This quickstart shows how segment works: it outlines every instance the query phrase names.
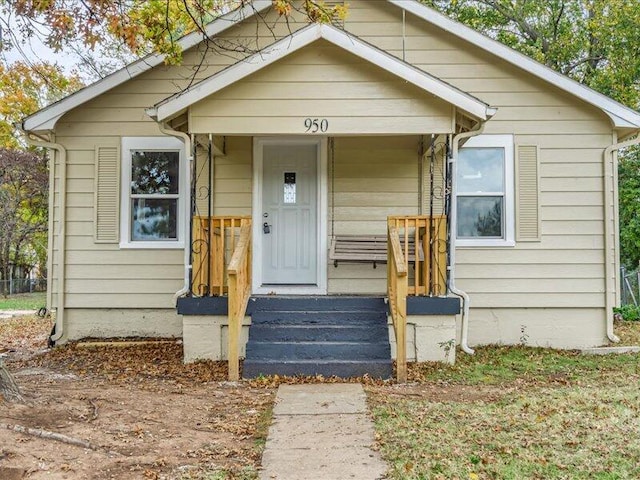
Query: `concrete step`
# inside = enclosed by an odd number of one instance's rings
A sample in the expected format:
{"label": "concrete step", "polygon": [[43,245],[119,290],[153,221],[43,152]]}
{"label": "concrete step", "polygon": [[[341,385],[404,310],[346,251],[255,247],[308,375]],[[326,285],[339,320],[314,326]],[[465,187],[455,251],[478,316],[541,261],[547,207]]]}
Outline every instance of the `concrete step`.
{"label": "concrete step", "polygon": [[387,324],[387,312],[375,311],[347,310],[334,311],[259,311],[252,314],[252,324],[301,325],[366,325],[370,326],[378,324]]}
{"label": "concrete step", "polygon": [[376,342],[388,338],[388,328],[386,322],[378,324],[370,325],[337,325],[315,324],[294,325],[288,324],[255,324],[250,328],[249,341],[298,342],[328,342],[332,341],[355,342]]}
{"label": "concrete step", "polygon": [[243,366],[243,378],[253,378],[263,375],[309,376],[322,375],[326,377],[334,376],[343,378],[358,377],[368,375],[374,378],[391,378],[393,371],[391,359],[367,360],[362,361],[334,360],[300,360],[294,361],[272,360],[254,360],[246,359]]}
{"label": "concrete step", "polygon": [[253,360],[279,360],[283,361],[314,360],[345,360],[362,361],[370,359],[390,359],[390,345],[388,340],[374,343],[356,342],[259,342],[250,340],[246,347],[246,358]]}

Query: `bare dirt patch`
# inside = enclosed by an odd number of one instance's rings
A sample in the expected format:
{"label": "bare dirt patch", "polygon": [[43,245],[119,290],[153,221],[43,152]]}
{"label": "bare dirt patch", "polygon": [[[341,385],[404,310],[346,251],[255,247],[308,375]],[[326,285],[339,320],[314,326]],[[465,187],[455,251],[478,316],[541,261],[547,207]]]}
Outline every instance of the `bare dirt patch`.
{"label": "bare dirt patch", "polygon": [[[0,428],[0,478],[97,479],[130,479],[255,478],[260,464],[261,448],[269,421],[275,391],[270,388],[255,388],[246,383],[230,384],[225,382],[226,364],[210,362],[191,365],[182,365],[182,348],[180,344],[162,342],[125,347],[61,347],[41,354],[43,345],[36,341],[9,341],[6,337],[16,333],[16,324],[9,328],[0,323],[0,347],[5,346],[4,360],[27,398],[27,404],[0,403],[0,424],[21,426],[53,432],[89,442],[95,449],[87,449],[49,439],[40,438]],[[37,334],[32,320],[24,319],[26,329],[31,331],[31,338],[46,337],[48,324],[43,323],[43,331]]]}
{"label": "bare dirt patch", "polygon": [[449,385],[429,384],[394,384],[385,386],[377,385],[370,385],[366,386],[367,392],[371,395],[384,396],[387,400],[391,402],[395,399],[402,399],[411,400],[412,398],[426,401],[442,403],[447,402],[472,403],[477,402],[494,402],[512,393],[515,388],[510,388],[490,386]]}

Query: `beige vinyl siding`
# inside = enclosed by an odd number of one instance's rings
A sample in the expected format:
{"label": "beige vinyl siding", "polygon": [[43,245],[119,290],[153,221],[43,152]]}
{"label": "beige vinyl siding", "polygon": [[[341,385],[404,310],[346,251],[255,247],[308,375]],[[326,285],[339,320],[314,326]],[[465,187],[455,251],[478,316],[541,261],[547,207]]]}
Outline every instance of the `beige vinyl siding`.
{"label": "beige vinyl siding", "polygon": [[[56,140],[67,147],[66,244],[66,308],[174,308],[173,294],[182,287],[184,271],[183,250],[120,250],[118,243],[96,243],[94,234],[95,230],[94,210],[96,197],[94,191],[95,154],[94,145],[110,145],[114,148],[120,148],[120,137],[100,137],[97,131],[91,140],[59,136]],[[53,255],[53,292],[58,292],[57,267],[60,261],[58,236],[54,234]],[[54,196],[54,232],[59,232],[59,196],[58,179],[56,179],[56,192]],[[151,276],[144,268],[160,264],[165,266],[161,276]],[[103,273],[105,266],[116,267],[121,274],[117,275]],[[143,133],[149,135],[157,134],[157,127],[149,123],[152,128]],[[57,307],[57,295],[53,295],[53,306]]]}
{"label": "beige vinyl siding", "polygon": [[[392,137],[340,137],[334,139],[333,156],[329,152],[329,236],[333,231],[337,235],[351,234],[386,235],[386,219],[388,215],[417,215],[418,208],[419,177],[418,173],[420,136],[396,136]],[[381,264],[375,270],[372,263],[358,264],[340,262],[337,268],[330,264],[328,274],[328,286],[330,294],[346,294],[383,293],[386,289],[386,265]]]}
{"label": "beige vinyl siding", "polygon": [[[314,118],[327,121],[326,135],[356,134],[387,134],[391,133],[416,134],[428,131],[447,133],[452,131],[453,106],[432,96],[373,65],[321,39],[304,48],[193,105],[189,109],[190,128],[196,133],[217,132],[233,135],[268,134],[306,134],[305,119]],[[354,98],[350,95],[356,88],[333,87],[333,82],[348,85],[356,85],[371,93],[371,97]],[[260,93],[265,87],[269,87],[269,99]]]}
{"label": "beige vinyl siding", "polygon": [[[213,180],[211,185],[213,193],[211,207],[213,216],[242,216],[251,215],[252,201],[252,137],[227,137],[225,141],[225,154],[214,156]],[[196,166],[196,216],[207,216],[209,211],[207,190],[209,186],[209,165],[207,147],[208,140],[203,136],[199,136],[201,143],[198,152]]]}
{"label": "beige vinyl siding", "polygon": [[252,203],[252,157],[252,151],[253,145],[251,137],[228,137],[226,141],[227,156],[216,158],[216,171],[214,185],[214,214],[238,216],[251,215]]}

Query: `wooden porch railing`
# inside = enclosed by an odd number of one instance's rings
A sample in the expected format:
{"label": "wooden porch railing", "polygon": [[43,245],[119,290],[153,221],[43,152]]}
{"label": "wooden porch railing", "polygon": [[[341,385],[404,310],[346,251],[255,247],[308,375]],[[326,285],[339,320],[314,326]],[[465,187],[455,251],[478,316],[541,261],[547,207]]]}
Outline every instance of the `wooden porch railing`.
{"label": "wooden porch railing", "polygon": [[235,217],[214,217],[196,216],[193,220],[192,261],[192,292],[199,296],[219,296],[228,295],[228,378],[232,381],[239,381],[239,345],[242,326],[251,292],[251,216]]}
{"label": "wooden porch railing", "polygon": [[251,221],[241,227],[239,239],[227,268],[228,274],[228,321],[229,325],[228,346],[228,377],[230,381],[239,381],[239,345],[242,326],[251,292]]}
{"label": "wooden porch railing", "polygon": [[[431,295],[436,296],[446,294],[447,283],[447,229],[445,216],[389,216],[388,220],[387,263],[388,268],[387,283],[389,302],[396,342],[396,373],[398,383],[404,383],[407,379],[407,354],[406,349],[407,295]],[[413,279],[409,278],[409,265],[413,265]],[[410,244],[416,253],[410,256]]]}
{"label": "wooden porch railing", "polygon": [[[436,216],[388,216],[388,226],[396,228],[400,238],[400,242],[404,255],[405,261],[413,266],[413,277],[409,280],[408,295],[423,295],[440,296],[446,294],[447,284],[447,234],[446,215]],[[414,255],[410,263],[409,247],[411,242],[422,249],[422,255]]]}
{"label": "wooden porch railing", "polygon": [[408,292],[408,271],[407,264],[400,241],[400,237],[397,228],[389,224],[388,233],[388,259],[387,263],[388,269],[388,291],[389,303],[397,347],[396,352],[396,375],[398,383],[405,383],[407,379],[406,346],[406,300]]}
{"label": "wooden porch railing", "polygon": [[220,216],[216,217],[197,216],[193,218],[192,261],[192,292],[199,296],[221,296],[228,292],[227,275],[227,267],[238,243],[242,227],[251,224],[251,216],[229,217]]}

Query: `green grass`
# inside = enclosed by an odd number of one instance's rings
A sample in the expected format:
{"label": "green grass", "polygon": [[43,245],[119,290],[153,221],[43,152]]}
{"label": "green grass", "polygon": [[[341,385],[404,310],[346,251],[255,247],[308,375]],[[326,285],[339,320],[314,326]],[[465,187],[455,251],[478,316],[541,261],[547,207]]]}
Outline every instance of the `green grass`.
{"label": "green grass", "polygon": [[390,468],[389,476],[393,479],[596,479],[608,480],[640,478],[640,442],[636,442],[640,424],[640,355],[584,356],[573,353],[518,347],[486,347],[477,350],[477,356],[459,356],[456,366],[414,365],[411,370],[413,386],[369,387],[369,398],[381,451]]}
{"label": "green grass", "polygon": [[43,292],[36,292],[38,293],[20,294],[12,295],[5,298],[5,297],[0,296],[0,310],[37,310],[42,307],[46,307],[46,294]]}
{"label": "green grass", "polygon": [[563,351],[537,348],[519,347],[484,347],[477,349],[475,355],[458,354],[454,366],[437,363],[410,364],[409,371],[410,381],[425,382],[443,382],[466,385],[497,385],[516,381],[532,383],[539,382],[551,382],[562,383],[578,381],[614,381],[618,378],[625,378],[630,375],[637,375],[640,371],[640,362],[638,356],[628,355],[588,356],[575,351]]}

